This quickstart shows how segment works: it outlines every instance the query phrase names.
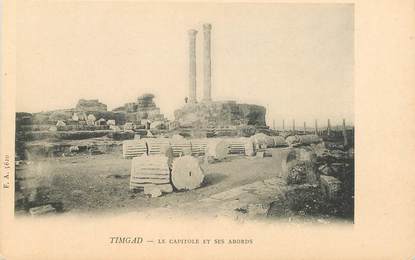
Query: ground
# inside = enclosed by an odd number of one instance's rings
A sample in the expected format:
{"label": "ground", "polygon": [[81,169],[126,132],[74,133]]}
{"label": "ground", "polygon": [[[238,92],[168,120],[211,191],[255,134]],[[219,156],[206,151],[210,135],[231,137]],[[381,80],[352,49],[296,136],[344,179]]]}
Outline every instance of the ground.
{"label": "ground", "polygon": [[[223,215],[235,218],[247,216],[253,217],[257,216],[266,217],[270,203],[280,197],[287,187],[285,183],[276,176],[281,169],[277,158],[268,157],[262,158],[239,156],[232,156],[221,162],[201,163],[205,173],[205,182],[201,188],[189,191],[168,193],[156,198],[149,198],[141,192],[133,192],[129,190],[129,183],[131,160],[122,158],[121,152],[114,152],[109,154],[93,155],[78,155],[71,157],[48,158],[27,163],[17,167],[16,178],[19,184],[16,188],[16,209],[18,214],[27,214],[27,208],[50,203],[63,214],[73,213],[80,214],[119,214],[131,212],[142,212],[146,214],[174,213],[187,214],[201,214],[214,217]],[[325,217],[320,215],[320,219]]]}

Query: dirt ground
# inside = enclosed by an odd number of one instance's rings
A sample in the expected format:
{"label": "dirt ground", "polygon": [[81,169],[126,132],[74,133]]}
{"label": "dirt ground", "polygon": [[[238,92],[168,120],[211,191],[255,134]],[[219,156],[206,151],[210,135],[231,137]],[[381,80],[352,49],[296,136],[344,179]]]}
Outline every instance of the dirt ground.
{"label": "dirt ground", "polygon": [[257,181],[268,179],[276,176],[276,162],[271,158],[250,158],[238,156],[231,157],[221,162],[202,164],[205,174],[205,184],[201,188],[191,191],[170,193],[157,198],[149,198],[140,192],[130,192],[129,183],[131,160],[122,158],[121,154],[112,153],[99,155],[66,157],[38,160],[22,166],[16,170],[16,179],[21,179],[20,184],[21,194],[29,195],[37,188],[37,196],[43,198],[41,203],[52,202],[61,202],[63,206],[62,211],[83,213],[92,212],[97,213],[129,211],[152,207],[174,207],[185,202],[193,202],[230,189]]}
{"label": "dirt ground", "polygon": [[[93,215],[134,213],[152,214],[175,213],[195,215],[200,214],[207,216],[228,216],[233,218],[241,216],[259,217],[266,218],[269,205],[283,194],[288,186],[276,176],[281,171],[280,158],[266,157],[262,158],[239,156],[232,156],[222,161],[206,163],[200,158],[205,177],[204,185],[196,190],[169,193],[152,199],[141,192],[134,192],[129,190],[131,159],[124,159],[118,151],[109,154],[91,155],[78,155],[70,157],[60,157],[39,159],[18,166],[16,170],[16,215],[28,215],[27,210],[32,207],[51,204],[62,214],[82,214]],[[286,219],[298,218],[302,221],[324,222],[335,221],[333,217],[325,215],[311,216],[299,216],[295,214],[289,214]]]}

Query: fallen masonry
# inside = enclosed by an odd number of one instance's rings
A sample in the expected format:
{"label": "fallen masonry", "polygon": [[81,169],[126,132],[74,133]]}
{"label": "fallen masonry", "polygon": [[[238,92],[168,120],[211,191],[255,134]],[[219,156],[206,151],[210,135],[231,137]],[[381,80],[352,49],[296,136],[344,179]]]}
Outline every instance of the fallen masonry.
{"label": "fallen masonry", "polygon": [[172,169],[171,176],[172,183],[177,190],[191,190],[197,188],[201,186],[204,179],[204,176],[202,168],[200,166],[199,160],[191,156],[185,156],[177,158],[173,161],[173,165]]}
{"label": "fallen masonry", "polygon": [[[131,167],[130,190],[144,190],[147,186],[154,187],[151,185],[160,186],[170,186],[170,177],[169,158],[165,156],[161,155],[156,155],[150,156],[144,155],[142,156],[133,158],[132,162]],[[150,194],[154,194],[158,193],[153,190]],[[160,190],[163,189],[159,187]],[[153,189],[147,188],[151,190]]]}
{"label": "fallen masonry", "polygon": [[30,210],[29,211],[32,216],[44,215],[54,213],[56,212],[56,210],[52,205],[48,204],[49,205],[37,206],[39,207],[30,208]]}
{"label": "fallen masonry", "polygon": [[321,175],[320,177],[321,183],[322,194],[327,198],[330,200],[334,200],[338,199],[339,195],[341,191],[341,181],[340,181],[334,177],[330,176]]}
{"label": "fallen masonry", "polygon": [[153,184],[148,184],[150,185],[144,186],[144,194],[150,195],[150,197],[158,197],[162,195],[162,192],[160,188]]}

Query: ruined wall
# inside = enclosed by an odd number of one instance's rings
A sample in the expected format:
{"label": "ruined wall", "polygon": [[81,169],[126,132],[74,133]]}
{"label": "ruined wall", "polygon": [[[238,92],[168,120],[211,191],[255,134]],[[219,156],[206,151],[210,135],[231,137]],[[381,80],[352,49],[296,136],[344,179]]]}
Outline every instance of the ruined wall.
{"label": "ruined wall", "polygon": [[65,110],[61,110],[49,111],[45,112],[33,113],[31,123],[35,125],[55,125],[60,119],[68,124],[71,124],[73,114],[77,114],[80,120],[81,121],[85,120],[84,117],[85,114],[93,114],[96,119],[104,118],[106,120],[115,120],[117,124],[124,124],[126,120],[126,114],[123,112],[99,111],[85,112],[80,110],[73,109],[69,109]]}
{"label": "ruined wall", "polygon": [[106,105],[102,103],[97,99],[90,100],[80,99],[77,104],[76,106],[76,110],[92,112],[93,111],[107,111],[107,105]]}
{"label": "ruined wall", "polygon": [[156,108],[156,105],[154,101],[152,100],[156,97],[152,94],[146,93],[148,94],[143,94],[143,95],[137,98],[137,104],[138,108]]}
{"label": "ruined wall", "polygon": [[148,93],[137,98],[137,102],[126,103],[123,107],[119,107],[113,110],[120,112],[124,112],[126,116],[126,121],[136,123],[134,124],[139,124],[142,119],[148,119],[154,121],[160,120],[161,121],[165,120],[164,115],[160,113],[160,108],[158,108],[153,99],[156,97],[152,94]]}
{"label": "ruined wall", "polygon": [[205,102],[194,104],[187,104],[181,109],[174,111],[175,119],[181,127],[187,127],[191,126],[195,128],[205,128],[210,126],[223,127],[241,125],[246,125],[265,126],[266,124],[265,119],[266,109],[262,106],[247,104],[241,104],[231,101],[226,101],[222,102]]}

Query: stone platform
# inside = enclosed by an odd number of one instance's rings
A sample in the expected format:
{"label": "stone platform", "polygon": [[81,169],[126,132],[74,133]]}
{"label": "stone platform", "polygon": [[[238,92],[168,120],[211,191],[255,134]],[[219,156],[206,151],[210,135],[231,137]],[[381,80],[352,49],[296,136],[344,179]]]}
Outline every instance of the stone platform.
{"label": "stone platform", "polygon": [[186,104],[183,108],[179,109],[174,112],[176,123],[181,127],[205,128],[213,126],[218,127],[225,127],[243,125],[265,126],[266,124],[265,119],[266,109],[262,106],[250,104],[240,104],[233,101],[214,101],[212,102],[190,103]]}

